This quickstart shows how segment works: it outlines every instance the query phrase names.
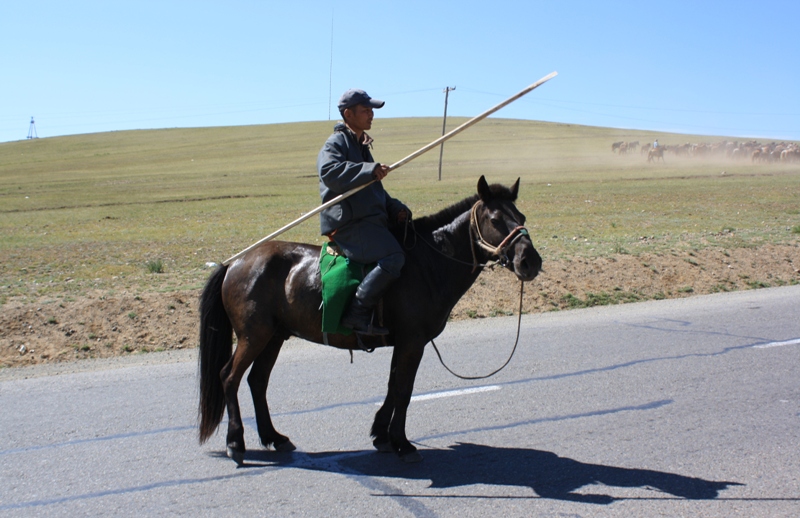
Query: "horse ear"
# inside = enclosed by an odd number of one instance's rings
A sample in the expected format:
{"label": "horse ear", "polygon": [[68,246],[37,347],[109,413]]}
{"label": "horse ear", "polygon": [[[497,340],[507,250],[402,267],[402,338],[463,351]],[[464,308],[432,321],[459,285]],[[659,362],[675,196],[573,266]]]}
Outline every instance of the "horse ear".
{"label": "horse ear", "polygon": [[484,175],[482,175],[479,180],[477,187],[479,196],[482,201],[486,202],[490,200],[492,196],[490,189]]}
{"label": "horse ear", "polygon": [[513,200],[511,201],[516,201],[518,196],[519,189],[520,183],[520,178],[519,176],[517,180],[515,183],[512,187],[511,192],[512,192]]}

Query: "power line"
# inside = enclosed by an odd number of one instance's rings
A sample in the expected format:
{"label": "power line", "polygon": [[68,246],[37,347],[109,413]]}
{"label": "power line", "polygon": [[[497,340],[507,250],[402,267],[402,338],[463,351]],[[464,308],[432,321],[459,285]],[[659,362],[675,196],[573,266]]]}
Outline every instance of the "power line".
{"label": "power line", "polygon": [[[770,116],[791,116],[796,117],[800,115],[789,113],[776,113],[734,112],[688,109],[661,107],[611,104],[603,103],[593,103],[589,102],[547,98],[545,97],[537,97],[534,99],[524,99],[523,101],[531,103],[539,103],[542,101],[556,102],[569,104],[595,106],[641,110],[672,112],[695,113],[704,114],[731,115]],[[504,94],[483,91],[466,88],[462,88],[464,91],[499,97],[504,97]]]}
{"label": "power line", "polygon": [[188,119],[200,117],[246,113],[251,113],[289,108],[309,106],[314,106],[322,104],[320,101],[313,103],[307,103],[255,109],[231,111],[208,113],[201,113],[189,115],[177,115],[165,117],[156,117],[140,119],[117,120],[88,122],[73,124],[67,124],[52,126],[47,126],[53,128],[65,128],[100,125],[107,124],[125,124],[145,122],[164,121],[179,119]]}

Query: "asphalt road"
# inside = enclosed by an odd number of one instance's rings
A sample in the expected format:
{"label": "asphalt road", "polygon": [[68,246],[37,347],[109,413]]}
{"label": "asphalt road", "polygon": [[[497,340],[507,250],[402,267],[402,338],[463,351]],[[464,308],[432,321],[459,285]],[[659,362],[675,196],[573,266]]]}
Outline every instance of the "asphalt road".
{"label": "asphalt road", "polygon": [[[292,455],[259,449],[248,388],[240,393],[249,448],[244,468],[225,458],[222,432],[200,447],[196,439],[196,366],[194,352],[140,356],[132,359],[0,372],[0,516],[109,516],[176,515],[199,516],[658,516],[800,516],[800,286],[779,288],[525,316],[519,350],[507,369],[487,381],[466,382],[447,375],[430,349],[423,360],[409,413],[408,434],[425,456],[422,463],[407,466],[393,455],[373,452],[368,432],[388,377],[390,350],[356,354],[352,365],[348,353],[293,340],[286,346],[275,369],[269,395],[275,426],[299,447]],[[484,373],[503,363],[513,344],[516,318],[498,318],[451,325],[436,342],[453,369],[469,375]]]}

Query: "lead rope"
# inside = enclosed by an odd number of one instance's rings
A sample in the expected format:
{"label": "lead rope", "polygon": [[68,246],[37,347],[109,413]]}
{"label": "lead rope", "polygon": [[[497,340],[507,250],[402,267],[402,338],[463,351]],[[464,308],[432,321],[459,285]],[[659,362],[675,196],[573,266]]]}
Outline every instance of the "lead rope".
{"label": "lead rope", "polygon": [[520,333],[523,302],[524,282],[520,281],[520,292],[518,318],[518,325],[515,342],[513,348],[509,357],[503,365],[489,374],[482,376],[463,376],[458,374],[452,370],[446,365],[438,348],[433,340],[430,341],[441,363],[446,370],[458,378],[465,380],[479,380],[488,378],[495,375],[502,370],[509,364],[515,353],[518,344]]}

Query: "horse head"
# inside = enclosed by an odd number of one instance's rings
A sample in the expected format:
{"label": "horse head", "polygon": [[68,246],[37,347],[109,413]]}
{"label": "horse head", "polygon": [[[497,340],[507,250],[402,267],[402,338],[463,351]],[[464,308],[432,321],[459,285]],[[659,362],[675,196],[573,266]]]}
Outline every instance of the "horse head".
{"label": "horse head", "polygon": [[517,198],[520,181],[519,177],[511,189],[498,185],[489,186],[484,176],[480,177],[477,188],[479,198],[471,210],[470,230],[474,246],[480,247],[491,257],[510,270],[522,281],[532,281],[541,271],[542,259],[534,247],[528,232],[524,226],[526,218],[517,208],[514,203]]}

